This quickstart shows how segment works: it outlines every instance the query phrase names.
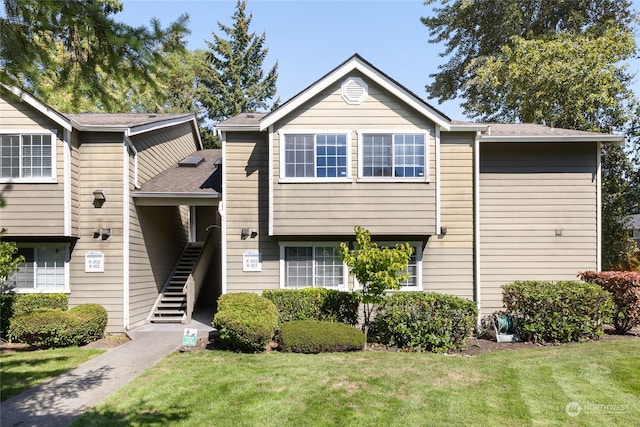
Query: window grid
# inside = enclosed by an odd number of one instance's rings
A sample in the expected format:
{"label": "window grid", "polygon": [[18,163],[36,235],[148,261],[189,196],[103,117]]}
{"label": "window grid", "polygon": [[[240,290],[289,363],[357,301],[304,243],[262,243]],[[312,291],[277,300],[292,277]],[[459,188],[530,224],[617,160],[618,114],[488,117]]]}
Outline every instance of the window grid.
{"label": "window grid", "polygon": [[12,274],[8,279],[8,283],[14,286],[18,289],[45,289],[65,287],[65,271],[64,264],[66,251],[64,247],[37,247],[35,248],[26,248],[20,249],[18,253],[25,256],[25,261],[19,265],[19,271]]}
{"label": "window grid", "polygon": [[51,139],[51,135],[47,134],[31,134],[29,135],[0,135],[0,177],[5,178],[31,178],[52,177],[53,173],[53,158]]}
{"label": "window grid", "polygon": [[287,135],[285,138],[285,150],[286,172],[287,177],[314,177],[314,135]]}
{"label": "window grid", "polygon": [[417,256],[415,252],[415,246],[414,248],[414,254],[411,255],[408,265],[408,268],[402,273],[409,273],[409,277],[405,280],[399,283],[401,288],[412,287],[417,287],[418,283],[417,282]]}
{"label": "window grid", "polygon": [[284,158],[284,177],[289,178],[346,178],[348,171],[348,143],[346,134],[291,134],[285,135]]}
{"label": "window grid", "polygon": [[344,265],[336,247],[328,247],[285,247],[285,288],[291,288],[320,287],[337,289],[343,285],[343,279]]}
{"label": "window grid", "polygon": [[362,141],[362,177],[369,177],[421,178],[425,176],[425,134],[364,134]]}

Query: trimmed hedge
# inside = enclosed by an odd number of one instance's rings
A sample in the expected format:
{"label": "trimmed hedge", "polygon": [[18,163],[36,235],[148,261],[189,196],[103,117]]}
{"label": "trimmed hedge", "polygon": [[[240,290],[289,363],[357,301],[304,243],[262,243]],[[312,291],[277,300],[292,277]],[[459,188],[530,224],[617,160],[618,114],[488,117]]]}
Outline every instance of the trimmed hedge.
{"label": "trimmed hedge", "polygon": [[503,286],[503,302],[508,313],[516,318],[517,331],[522,339],[532,342],[567,342],[601,338],[604,334],[603,325],[610,321],[613,310],[613,304],[610,294],[597,285],[574,281],[561,281],[557,282],[539,281],[518,281]]}
{"label": "trimmed hedge", "polygon": [[596,284],[609,292],[612,296],[615,306],[614,314],[612,318],[614,327],[618,333],[625,333],[634,327],[640,325],[640,272],[634,272],[618,271],[602,272],[587,271],[579,273],[579,278],[583,281]]}
{"label": "trimmed hedge", "polygon": [[300,353],[340,352],[351,351],[358,351],[364,349],[365,339],[364,333],[355,327],[340,323],[312,320],[298,320],[296,321],[284,322],[281,326],[278,338],[279,347],[282,351]]}
{"label": "trimmed hedge", "polygon": [[58,309],[66,311],[68,307],[67,294],[46,294],[42,293],[24,294],[7,293],[0,295],[0,330],[3,336],[7,333],[12,318],[16,315],[23,314],[41,308],[47,308]]}
{"label": "trimmed hedge", "polygon": [[67,311],[49,308],[41,308],[17,315],[12,319],[8,334],[11,340],[23,343],[36,348],[62,347],[82,345],[103,337],[107,321],[107,312],[102,306],[95,304],[84,304]]}
{"label": "trimmed hedge", "polygon": [[273,302],[278,309],[280,323],[296,320],[309,320],[330,321],[343,323],[354,326],[358,321],[359,302],[353,293],[321,288],[306,288],[297,290],[288,289],[266,290],[262,292],[262,296]]}
{"label": "trimmed hedge", "polygon": [[231,293],[220,296],[217,303],[218,309],[212,323],[219,333],[220,342],[224,348],[246,352],[261,352],[266,350],[266,346],[273,339],[278,323],[278,314],[276,306],[269,300],[253,293]]}
{"label": "trimmed hedge", "polygon": [[374,341],[387,345],[421,351],[444,352],[453,349],[465,349],[467,342],[467,338],[471,336],[477,321],[477,308],[473,302],[460,297],[432,292],[399,292],[386,297],[383,303],[379,306],[377,315],[372,323],[369,335]]}

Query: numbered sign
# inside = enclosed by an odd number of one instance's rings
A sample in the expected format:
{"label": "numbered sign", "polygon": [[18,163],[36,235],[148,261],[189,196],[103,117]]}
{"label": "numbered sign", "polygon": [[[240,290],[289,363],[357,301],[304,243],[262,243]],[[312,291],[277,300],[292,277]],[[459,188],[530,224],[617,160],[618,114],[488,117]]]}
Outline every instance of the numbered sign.
{"label": "numbered sign", "polygon": [[248,272],[257,271],[261,271],[261,266],[260,251],[245,251],[243,254],[243,271],[250,271]]}
{"label": "numbered sign", "polygon": [[104,253],[97,251],[90,251],[85,254],[85,272],[91,273],[104,272]]}

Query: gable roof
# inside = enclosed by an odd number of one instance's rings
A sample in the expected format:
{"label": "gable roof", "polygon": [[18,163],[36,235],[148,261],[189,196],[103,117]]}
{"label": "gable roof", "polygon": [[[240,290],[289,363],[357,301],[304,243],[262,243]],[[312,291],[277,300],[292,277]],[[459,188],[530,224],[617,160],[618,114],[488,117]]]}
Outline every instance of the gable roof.
{"label": "gable roof", "polygon": [[[317,81],[265,116],[260,121],[259,131],[264,130],[293,111],[336,82],[346,77],[349,72],[359,71],[374,82],[390,92],[398,98],[446,130],[450,129],[450,118],[426,102],[409,90],[364,59],[356,53]],[[228,122],[223,122],[223,129]]]}
{"label": "gable roof", "polygon": [[66,130],[70,131],[73,129],[69,119],[64,114],[45,104],[29,93],[17,87],[0,83],[1,86],[8,91],[21,100],[25,102],[30,106]]}
{"label": "gable roof", "polygon": [[219,149],[205,149],[194,152],[191,156],[203,158],[201,163],[185,167],[176,164],[144,183],[139,190],[133,190],[132,196],[138,198],[142,197],[153,198],[182,197],[216,197],[221,193],[222,187],[220,162],[223,152]]}
{"label": "gable roof", "polygon": [[81,113],[77,114],[66,114],[76,129],[83,131],[121,131],[130,136],[190,121],[195,120],[195,116],[190,113]]}

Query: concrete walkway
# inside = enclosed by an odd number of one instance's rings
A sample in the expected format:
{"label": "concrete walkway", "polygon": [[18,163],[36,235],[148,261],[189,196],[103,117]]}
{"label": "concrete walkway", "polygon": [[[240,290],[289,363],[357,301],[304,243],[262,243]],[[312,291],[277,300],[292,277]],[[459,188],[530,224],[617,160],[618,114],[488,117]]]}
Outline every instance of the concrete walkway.
{"label": "concrete walkway", "polygon": [[88,361],[64,374],[0,403],[1,427],[58,426],[67,426],[78,417],[130,382],[144,370],[153,366],[170,353],[181,348],[184,328],[197,328],[199,338],[207,338],[211,330],[212,310],[197,310],[194,314],[191,324],[151,324],[142,326],[129,331],[130,341]]}

